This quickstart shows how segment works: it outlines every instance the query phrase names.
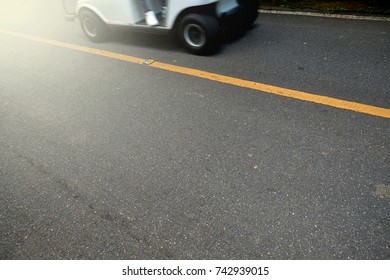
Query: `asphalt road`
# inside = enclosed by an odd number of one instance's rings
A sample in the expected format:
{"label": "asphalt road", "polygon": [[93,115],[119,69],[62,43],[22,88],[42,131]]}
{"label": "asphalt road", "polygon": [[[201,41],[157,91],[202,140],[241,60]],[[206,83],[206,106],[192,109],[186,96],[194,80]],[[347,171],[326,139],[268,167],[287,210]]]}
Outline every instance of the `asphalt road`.
{"label": "asphalt road", "polygon": [[[34,4],[25,4],[23,9],[15,9],[20,0],[1,12],[0,28],[0,259],[390,259],[390,130],[389,119],[280,96],[268,93],[83,52],[34,40],[39,37],[157,61],[237,78],[384,108],[390,108],[390,22],[381,22],[270,15],[261,15],[253,28],[242,37],[226,41],[214,55],[202,57],[190,55],[167,37],[119,33],[106,43],[96,44],[87,41],[77,23],[64,22],[60,4],[53,1],[39,0]],[[9,31],[35,36],[29,39],[3,32]]]}

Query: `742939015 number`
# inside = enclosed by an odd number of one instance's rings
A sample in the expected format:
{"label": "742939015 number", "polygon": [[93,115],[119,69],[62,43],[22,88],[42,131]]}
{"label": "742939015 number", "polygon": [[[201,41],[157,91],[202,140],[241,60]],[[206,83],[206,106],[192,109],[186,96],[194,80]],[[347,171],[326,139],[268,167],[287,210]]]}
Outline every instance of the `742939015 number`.
{"label": "742939015 number", "polygon": [[216,267],[217,271],[216,275],[226,275],[230,276],[239,275],[252,275],[265,276],[269,275],[269,267]]}

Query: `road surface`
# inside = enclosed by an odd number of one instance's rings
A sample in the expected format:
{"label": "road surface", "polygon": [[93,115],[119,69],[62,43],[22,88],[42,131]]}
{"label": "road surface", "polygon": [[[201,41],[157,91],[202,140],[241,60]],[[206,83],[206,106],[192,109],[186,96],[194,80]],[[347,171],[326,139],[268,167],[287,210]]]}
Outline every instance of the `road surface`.
{"label": "road surface", "polygon": [[[390,162],[389,158],[390,58],[390,22],[351,20],[262,14],[253,28],[240,38],[226,40],[215,54],[201,57],[190,55],[168,37],[116,32],[108,42],[95,44],[85,39],[77,23],[64,22],[60,3],[42,0],[15,10],[18,2],[4,10],[0,26],[0,259],[390,259]],[[148,66],[141,63],[148,57],[156,61]]]}

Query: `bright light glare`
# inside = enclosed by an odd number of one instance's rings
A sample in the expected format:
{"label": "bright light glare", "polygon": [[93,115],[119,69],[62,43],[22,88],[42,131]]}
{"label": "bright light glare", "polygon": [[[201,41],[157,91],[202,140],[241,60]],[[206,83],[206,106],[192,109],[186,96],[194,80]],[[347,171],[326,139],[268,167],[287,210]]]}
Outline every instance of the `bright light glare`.
{"label": "bright light glare", "polygon": [[[38,21],[45,19],[63,16],[62,4],[62,0],[0,0],[0,23],[15,24],[23,24],[27,23],[31,25]],[[74,0],[66,0],[71,7],[76,1]]]}

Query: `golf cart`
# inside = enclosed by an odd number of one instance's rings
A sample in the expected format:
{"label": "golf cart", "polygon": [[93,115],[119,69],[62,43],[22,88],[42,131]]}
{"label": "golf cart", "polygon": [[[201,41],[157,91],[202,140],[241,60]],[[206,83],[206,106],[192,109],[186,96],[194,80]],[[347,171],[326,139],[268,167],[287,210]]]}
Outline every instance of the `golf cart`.
{"label": "golf cart", "polygon": [[[72,20],[77,17],[79,18],[82,30],[91,41],[98,42],[104,41],[107,37],[109,30],[116,27],[126,27],[138,32],[175,34],[180,40],[185,48],[190,52],[196,54],[202,54],[218,43],[218,39],[221,32],[229,32],[232,30],[238,30],[243,31],[251,26],[256,19],[258,14],[258,10],[259,0],[163,0],[147,0],[155,13],[159,24],[152,27],[147,25],[145,18],[145,12],[137,0],[63,0],[64,6],[66,13],[66,18]],[[74,1],[74,6],[73,11],[69,11],[69,1]]]}

